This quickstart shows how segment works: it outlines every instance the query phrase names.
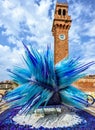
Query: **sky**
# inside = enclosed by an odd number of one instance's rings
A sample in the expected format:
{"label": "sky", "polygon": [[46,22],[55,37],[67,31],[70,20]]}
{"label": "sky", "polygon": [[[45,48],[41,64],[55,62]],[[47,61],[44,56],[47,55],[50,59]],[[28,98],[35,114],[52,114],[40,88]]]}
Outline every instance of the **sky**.
{"label": "sky", "polygon": [[[54,12],[56,3],[56,0],[0,0],[0,81],[10,79],[6,70],[11,68],[16,65],[20,65],[19,66],[23,65],[22,56],[24,52],[23,47],[23,42],[28,45],[31,44],[32,46],[40,51],[42,51],[47,45],[51,45],[53,48],[54,41],[51,30],[54,16]],[[67,0],[67,2],[69,6],[69,15],[71,16],[72,20],[72,24],[69,33],[69,53],[70,57],[81,57],[80,59],[83,63],[91,61],[95,61],[95,0],[84,0],[86,1],[80,0]],[[95,65],[88,70],[89,74],[91,74],[95,72]],[[57,2],[66,2],[66,0],[60,0]]]}

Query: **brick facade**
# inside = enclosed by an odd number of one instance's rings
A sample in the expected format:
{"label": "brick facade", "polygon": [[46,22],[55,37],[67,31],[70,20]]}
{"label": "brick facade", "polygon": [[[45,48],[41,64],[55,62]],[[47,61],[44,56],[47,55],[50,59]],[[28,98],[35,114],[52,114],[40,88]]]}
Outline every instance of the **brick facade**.
{"label": "brick facade", "polygon": [[82,78],[74,83],[73,85],[80,89],[81,90],[88,92],[95,92],[95,76],[94,75],[92,76],[93,75]]}

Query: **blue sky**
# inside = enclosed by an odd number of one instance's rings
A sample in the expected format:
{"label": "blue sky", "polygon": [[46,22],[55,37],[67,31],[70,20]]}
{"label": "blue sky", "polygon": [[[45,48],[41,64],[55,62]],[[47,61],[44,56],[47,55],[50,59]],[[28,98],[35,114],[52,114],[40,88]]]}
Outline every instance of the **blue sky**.
{"label": "blue sky", "polygon": [[[8,75],[6,71],[7,68],[10,68],[16,64],[21,65],[23,64],[21,58],[22,55],[24,51],[23,48],[22,42],[29,43],[27,44],[32,44],[32,46],[37,48],[40,52],[43,48],[45,48],[47,44],[51,44],[53,48],[53,39],[51,31],[53,18],[54,16],[54,9],[56,4],[56,0],[0,0],[0,81],[3,80],[9,79]],[[72,21],[72,25],[69,32],[69,53],[71,57],[76,57],[81,56],[81,62],[87,62],[95,60],[95,0],[84,0],[86,1],[80,0],[68,0],[67,1],[69,5],[69,15],[71,15]],[[91,73],[95,71],[95,66],[94,66],[89,69],[89,73]],[[60,1],[58,2],[63,2],[67,0],[58,0]]]}

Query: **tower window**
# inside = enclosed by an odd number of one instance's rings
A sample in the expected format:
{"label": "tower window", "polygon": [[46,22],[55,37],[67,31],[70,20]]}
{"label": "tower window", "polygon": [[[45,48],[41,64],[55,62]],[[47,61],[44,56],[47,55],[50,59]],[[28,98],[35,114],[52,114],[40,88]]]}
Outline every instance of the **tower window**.
{"label": "tower window", "polygon": [[61,9],[58,10],[58,15],[61,15]]}
{"label": "tower window", "polygon": [[66,14],[66,10],[64,8],[63,10],[63,16],[67,15]]}

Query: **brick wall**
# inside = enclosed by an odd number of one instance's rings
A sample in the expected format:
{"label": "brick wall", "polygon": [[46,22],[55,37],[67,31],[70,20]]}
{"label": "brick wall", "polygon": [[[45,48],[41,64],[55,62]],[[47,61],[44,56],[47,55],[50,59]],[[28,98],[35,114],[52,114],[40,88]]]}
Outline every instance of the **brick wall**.
{"label": "brick wall", "polygon": [[93,75],[94,76],[89,76],[82,78],[74,83],[72,84],[81,90],[88,92],[95,92],[95,76]]}

